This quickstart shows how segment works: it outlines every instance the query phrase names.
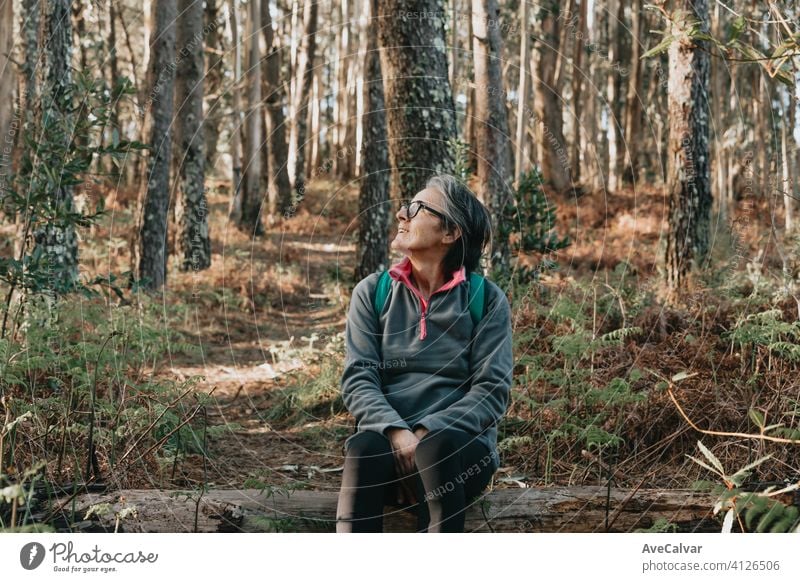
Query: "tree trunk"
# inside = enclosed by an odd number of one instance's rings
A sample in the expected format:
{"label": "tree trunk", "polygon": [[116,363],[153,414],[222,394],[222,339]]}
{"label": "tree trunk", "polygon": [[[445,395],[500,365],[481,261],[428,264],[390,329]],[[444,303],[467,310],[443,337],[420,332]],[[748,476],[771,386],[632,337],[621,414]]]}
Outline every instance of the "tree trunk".
{"label": "tree trunk", "polygon": [[215,167],[221,125],[224,118],[224,107],[222,99],[222,91],[225,73],[224,68],[223,34],[220,28],[222,24],[220,0],[207,0],[204,15],[207,32],[205,36],[206,69],[204,97],[206,114],[203,122],[206,170],[210,171]]}
{"label": "tree trunk", "polygon": [[241,84],[242,65],[241,46],[241,18],[239,0],[229,0],[229,19],[232,39],[233,77],[234,81],[232,91],[232,112],[231,143],[230,147],[232,176],[231,193],[232,193],[229,213],[232,221],[242,216],[242,139]]}
{"label": "tree trunk", "polygon": [[177,69],[176,90],[178,109],[176,116],[176,143],[178,148],[180,185],[175,207],[178,226],[178,251],[181,257],[181,269],[199,271],[211,266],[211,255],[208,221],[208,208],[205,191],[205,168],[204,135],[202,131],[203,107],[204,52],[203,39],[203,9],[202,0],[179,0],[179,15],[177,38],[181,51]]}
{"label": "tree trunk", "polygon": [[[715,496],[688,490],[622,489],[599,486],[576,486],[543,488],[503,489],[483,493],[481,498],[466,508],[464,532],[584,532],[632,532],[650,527],[659,521],[667,521],[683,532],[719,532],[720,525],[712,514]],[[76,515],[84,515],[91,505],[110,503],[113,509],[102,517],[96,517],[98,530],[114,531],[116,513],[124,507],[119,500],[138,508],[138,514],[120,522],[125,532],[192,532],[196,518],[199,532],[335,531],[337,492],[294,491],[289,495],[277,495],[259,490],[210,490],[199,501],[183,496],[176,497],[168,491],[146,490],[124,490],[111,493],[79,495],[75,500]],[[395,509],[386,512],[383,529],[387,532],[415,531],[416,519],[414,512]]]}
{"label": "tree trunk", "polygon": [[283,108],[286,101],[286,93],[281,78],[281,56],[280,43],[275,41],[268,0],[262,0],[262,24],[267,55],[264,61],[264,105],[266,112],[266,140],[268,144],[267,186],[269,213],[285,215],[291,206],[292,193],[287,164],[286,121]]}
{"label": "tree trunk", "polygon": [[[455,117],[451,88],[449,84],[444,24],[443,0],[418,0],[414,2],[389,0],[380,3],[378,10],[378,31],[385,100],[390,105],[386,110],[392,178],[392,198],[411,198],[424,187],[426,180],[433,174],[453,172],[454,164],[450,143],[456,136]],[[424,12],[434,16],[422,19],[402,17],[397,14],[414,11]]]}
{"label": "tree trunk", "polygon": [[[574,120],[572,128],[572,151],[570,160],[573,179],[576,183],[580,183],[582,178],[581,145],[581,130],[582,126],[581,119],[583,108],[583,99],[582,94],[584,77],[587,73],[582,68],[584,45],[588,43],[588,0],[580,0],[579,16],[571,14],[570,26],[577,19],[577,27],[572,29],[575,31],[573,49],[572,86]],[[594,99],[594,95],[589,98]]]}
{"label": "tree trunk", "polygon": [[608,152],[608,172],[606,186],[611,193],[619,190],[619,153],[620,149],[619,138],[619,129],[620,120],[616,113],[619,96],[617,91],[618,81],[618,73],[615,67],[618,57],[618,48],[617,39],[620,28],[617,18],[617,13],[622,0],[608,0],[608,60],[606,64],[607,118]]}
{"label": "tree trunk", "polygon": [[292,94],[292,122],[289,141],[288,162],[289,177],[300,201],[305,196],[305,146],[307,130],[307,110],[313,77],[313,64],[315,60],[318,6],[318,2],[306,2],[304,6],[303,19],[303,39],[301,48],[298,52],[294,83],[295,90]]}
{"label": "tree trunk", "polygon": [[[357,265],[355,275],[356,282],[376,271],[388,268],[388,233],[390,214],[390,206],[388,198],[389,181],[387,139],[380,57],[377,44],[377,31],[375,26],[368,26],[367,33],[366,66],[363,85],[365,112],[362,122],[363,126],[362,177],[359,198],[359,236],[357,248]],[[378,0],[364,0],[364,11],[371,15],[376,15]]]}
{"label": "tree trunk", "polygon": [[138,263],[138,271],[143,287],[156,290],[166,283],[167,241],[167,217],[170,189],[171,135],[173,110],[175,70],[174,66],[176,37],[175,24],[177,13],[175,0],[155,0],[153,6],[153,28],[150,44],[151,57],[148,66],[148,85],[150,92],[145,125],[151,149],[147,156],[147,178],[140,191],[138,218],[139,239],[134,241],[134,261]]}
{"label": "tree trunk", "polygon": [[[72,121],[72,105],[69,101],[68,87],[72,81],[72,43],[71,0],[47,0],[44,27],[44,58],[41,129],[47,128],[52,123],[68,140],[72,137],[68,129]],[[73,289],[78,282],[78,241],[74,225],[51,222],[38,229],[34,236],[36,244],[43,252],[44,260],[53,270],[49,281],[51,293],[60,294]],[[61,214],[73,211],[73,187],[63,184],[58,179],[50,192],[50,204],[53,211]],[[61,173],[61,167],[50,168],[57,177]]]}
{"label": "tree trunk", "polygon": [[538,75],[535,84],[535,123],[538,149],[543,178],[557,191],[565,191],[570,185],[568,152],[563,133],[561,102],[561,96],[555,83],[555,76],[558,60],[560,29],[555,5],[541,8],[541,39],[535,44],[538,55]]}
{"label": "tree trunk", "polygon": [[632,45],[626,99],[625,122],[625,143],[626,157],[625,178],[632,183],[637,182],[640,158],[638,154],[643,145],[641,141],[641,86],[642,22],[643,0],[635,0],[631,6],[632,26]]}
{"label": "tree trunk", "polygon": [[510,271],[510,254],[508,236],[503,234],[502,219],[506,205],[512,200],[510,171],[511,167],[505,99],[505,91],[496,89],[503,88],[501,65],[502,53],[499,26],[490,26],[491,22],[499,22],[499,12],[497,0],[472,0],[474,71],[475,69],[478,172],[478,194],[486,203],[493,220],[492,229],[493,234],[491,268],[499,276],[506,276]]}
{"label": "tree trunk", "polygon": [[523,32],[520,36],[519,79],[516,127],[516,148],[514,154],[515,163],[513,179],[517,181],[522,173],[529,168],[529,152],[526,128],[530,117],[524,113],[528,106],[530,88],[528,66],[529,62],[528,21],[528,3],[524,0],[520,5],[520,27]]}
{"label": "tree trunk", "polygon": [[12,58],[14,50],[14,42],[13,27],[14,19],[13,2],[6,0],[0,7],[0,210],[4,210],[7,189],[11,186],[10,179],[14,172],[13,159],[15,136],[20,130],[20,119],[21,109],[16,109],[18,103],[15,91],[17,85]]}
{"label": "tree trunk", "polygon": [[667,186],[669,195],[669,223],[666,241],[666,274],[668,298],[673,299],[687,286],[690,273],[702,267],[709,250],[709,237],[711,201],[708,146],[709,116],[708,108],[709,54],[703,42],[690,39],[684,32],[692,21],[699,20],[704,30],[708,28],[708,0],[674,0],[672,13],[674,18],[681,12],[688,15],[687,21],[673,22],[673,33],[677,38],[669,47],[669,125]]}
{"label": "tree trunk", "polygon": [[[247,109],[245,117],[246,135],[244,153],[244,187],[241,193],[241,204],[232,218],[238,228],[249,235],[258,236],[264,234],[260,216],[262,198],[261,193],[262,157],[260,153],[263,144],[262,127],[260,41],[259,37],[261,13],[260,0],[248,0],[248,17],[246,21],[245,45],[247,54],[246,74],[247,96]],[[274,217],[269,218],[270,225]]]}

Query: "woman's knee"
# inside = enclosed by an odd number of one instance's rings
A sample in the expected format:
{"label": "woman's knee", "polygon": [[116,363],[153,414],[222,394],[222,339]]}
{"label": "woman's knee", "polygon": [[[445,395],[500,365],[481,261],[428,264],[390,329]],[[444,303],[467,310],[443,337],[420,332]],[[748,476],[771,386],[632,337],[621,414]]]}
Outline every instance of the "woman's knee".
{"label": "woman's knee", "polygon": [[429,466],[446,460],[457,454],[461,439],[457,431],[450,429],[440,429],[426,434],[417,445],[415,455],[416,462],[418,467]]}
{"label": "woman's knee", "polygon": [[354,435],[348,440],[346,448],[346,456],[352,458],[358,458],[361,462],[365,461],[377,463],[386,463],[393,464],[391,445],[386,437],[373,431],[364,431]]}

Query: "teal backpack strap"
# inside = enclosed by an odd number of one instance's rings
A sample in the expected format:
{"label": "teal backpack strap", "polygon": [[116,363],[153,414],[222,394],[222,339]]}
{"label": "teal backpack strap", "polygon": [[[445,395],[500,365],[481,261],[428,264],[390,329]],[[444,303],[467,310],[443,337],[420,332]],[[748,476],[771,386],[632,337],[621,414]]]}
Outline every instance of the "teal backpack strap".
{"label": "teal backpack strap", "polygon": [[376,316],[379,317],[385,305],[391,286],[391,278],[388,271],[383,271],[378,280],[375,291],[374,305]]}
{"label": "teal backpack strap", "polygon": [[472,271],[470,274],[469,299],[469,310],[474,325],[477,325],[483,317],[485,310],[485,278]]}

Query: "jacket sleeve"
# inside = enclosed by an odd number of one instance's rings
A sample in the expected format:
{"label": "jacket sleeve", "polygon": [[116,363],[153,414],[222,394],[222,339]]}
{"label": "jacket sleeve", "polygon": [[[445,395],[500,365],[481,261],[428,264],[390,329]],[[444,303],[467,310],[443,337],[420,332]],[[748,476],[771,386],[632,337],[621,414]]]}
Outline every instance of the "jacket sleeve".
{"label": "jacket sleeve", "polygon": [[381,354],[380,342],[382,336],[374,310],[373,303],[374,290],[377,282],[377,276],[371,275],[357,284],[353,292],[346,323],[345,338],[346,355],[341,384],[344,404],[358,422],[359,430],[368,430],[381,433],[391,427],[410,429],[408,425],[386,399],[381,388],[380,368]]}
{"label": "jacket sleeve", "polygon": [[476,434],[497,423],[503,416],[508,406],[513,367],[512,335],[510,305],[505,295],[497,286],[492,285],[492,298],[487,306],[487,312],[478,324],[473,339],[471,354],[471,387],[462,398],[443,410],[427,415],[414,424],[414,429],[422,426],[432,431],[447,428],[454,428]]}

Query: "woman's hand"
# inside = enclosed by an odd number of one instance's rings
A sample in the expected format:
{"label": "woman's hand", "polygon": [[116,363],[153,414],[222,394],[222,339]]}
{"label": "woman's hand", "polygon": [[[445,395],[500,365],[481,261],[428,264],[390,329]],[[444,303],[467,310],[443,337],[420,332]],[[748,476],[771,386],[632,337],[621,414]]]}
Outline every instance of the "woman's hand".
{"label": "woman's hand", "polygon": [[416,472],[415,457],[415,453],[416,447],[420,439],[416,434],[406,429],[393,428],[386,431],[392,447],[399,482],[398,493],[398,504],[402,504],[404,499],[409,503],[416,503],[416,496],[414,492],[414,482],[411,476]]}

